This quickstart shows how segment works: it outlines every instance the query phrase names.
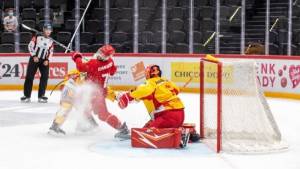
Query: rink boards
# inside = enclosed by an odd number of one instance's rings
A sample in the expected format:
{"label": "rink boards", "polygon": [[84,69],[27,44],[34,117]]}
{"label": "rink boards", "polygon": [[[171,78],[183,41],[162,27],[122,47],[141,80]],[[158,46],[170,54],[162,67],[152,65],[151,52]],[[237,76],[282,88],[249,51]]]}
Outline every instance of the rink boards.
{"label": "rink boards", "polygon": [[[182,90],[189,92],[199,92],[199,66],[200,58],[205,55],[187,54],[118,54],[114,57],[118,70],[116,74],[109,79],[108,83],[116,89],[127,90],[139,84],[143,83],[144,79],[142,78],[138,80],[134,78],[133,73],[136,69],[135,65],[140,62],[143,62],[145,66],[152,64],[156,64],[160,66],[163,72],[163,76],[173,81],[181,87],[185,86]],[[244,59],[256,61],[257,65],[257,78],[267,96],[294,98],[300,99],[300,56],[276,56],[254,55],[250,56],[232,55],[218,55],[223,61]],[[29,55],[25,53],[15,53],[11,54],[0,54],[0,90],[22,89],[26,72]],[[50,59],[50,68],[48,85],[48,89],[52,90],[54,86],[61,81],[68,71],[76,67],[69,54],[55,54],[55,56]],[[229,69],[224,71],[223,75],[226,81],[226,76],[233,71]],[[212,72],[209,83],[214,83],[215,76]],[[92,54],[85,54],[85,57],[91,57]],[[35,80],[35,89],[39,81]],[[35,78],[38,79],[40,75],[37,73]]]}

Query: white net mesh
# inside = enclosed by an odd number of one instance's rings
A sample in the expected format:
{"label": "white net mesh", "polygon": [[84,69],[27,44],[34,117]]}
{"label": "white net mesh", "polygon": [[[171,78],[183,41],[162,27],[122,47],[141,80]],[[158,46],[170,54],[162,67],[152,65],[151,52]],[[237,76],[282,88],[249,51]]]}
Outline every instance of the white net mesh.
{"label": "white net mesh", "polygon": [[[234,62],[223,62],[222,81],[222,151],[231,152],[267,152],[285,149],[287,146],[281,143],[281,134],[274,119],[263,93],[257,81],[255,63],[252,61],[232,61]],[[217,68],[217,64],[205,62],[204,65],[204,89],[205,93],[204,98],[204,129],[206,141],[215,144],[216,140],[217,116]]]}

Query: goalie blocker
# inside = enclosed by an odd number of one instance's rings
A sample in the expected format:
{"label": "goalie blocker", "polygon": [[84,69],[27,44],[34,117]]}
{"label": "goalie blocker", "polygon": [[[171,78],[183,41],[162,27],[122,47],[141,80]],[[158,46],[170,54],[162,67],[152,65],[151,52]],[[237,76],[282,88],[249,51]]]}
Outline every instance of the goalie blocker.
{"label": "goalie blocker", "polygon": [[[153,148],[157,149],[162,148],[182,148],[186,147],[188,142],[198,142],[200,137],[199,136],[196,132],[195,129],[195,125],[193,124],[184,124],[182,127],[178,128],[132,128],[131,131],[131,143],[132,147],[143,148]],[[197,138],[199,139],[194,139]]]}

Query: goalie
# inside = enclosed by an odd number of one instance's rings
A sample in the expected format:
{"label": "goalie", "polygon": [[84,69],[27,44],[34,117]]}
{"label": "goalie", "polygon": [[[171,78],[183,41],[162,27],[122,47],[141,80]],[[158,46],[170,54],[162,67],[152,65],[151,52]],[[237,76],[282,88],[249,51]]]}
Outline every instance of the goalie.
{"label": "goalie", "polygon": [[144,128],[149,128],[153,127],[158,128],[178,128],[182,126],[184,121],[184,106],[182,102],[178,96],[179,88],[172,82],[166,79],[161,77],[162,72],[158,65],[149,65],[145,70],[146,82],[135,89],[129,92],[122,94],[118,97],[118,104],[121,109],[126,108],[131,101],[136,100],[142,100],[151,118],[149,122],[145,124]]}

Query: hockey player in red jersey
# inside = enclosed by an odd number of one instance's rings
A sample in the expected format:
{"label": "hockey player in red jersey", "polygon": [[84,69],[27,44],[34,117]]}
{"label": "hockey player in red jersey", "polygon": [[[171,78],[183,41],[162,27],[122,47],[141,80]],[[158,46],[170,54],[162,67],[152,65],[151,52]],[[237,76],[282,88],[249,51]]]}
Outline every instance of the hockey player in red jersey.
{"label": "hockey player in red jersey", "polygon": [[76,64],[77,69],[81,72],[87,72],[87,80],[90,81],[97,86],[97,91],[95,91],[93,100],[92,101],[92,106],[93,112],[97,114],[99,119],[107,123],[118,131],[115,135],[115,137],[120,138],[129,138],[129,131],[125,122],[122,124],[120,120],[114,115],[109,112],[106,105],[105,99],[107,92],[107,81],[110,76],[114,75],[117,69],[112,58],[116,50],[110,45],[105,45],[98,49],[98,51],[94,54],[94,58],[85,63],[82,60],[82,53],[73,53],[72,58]]}

